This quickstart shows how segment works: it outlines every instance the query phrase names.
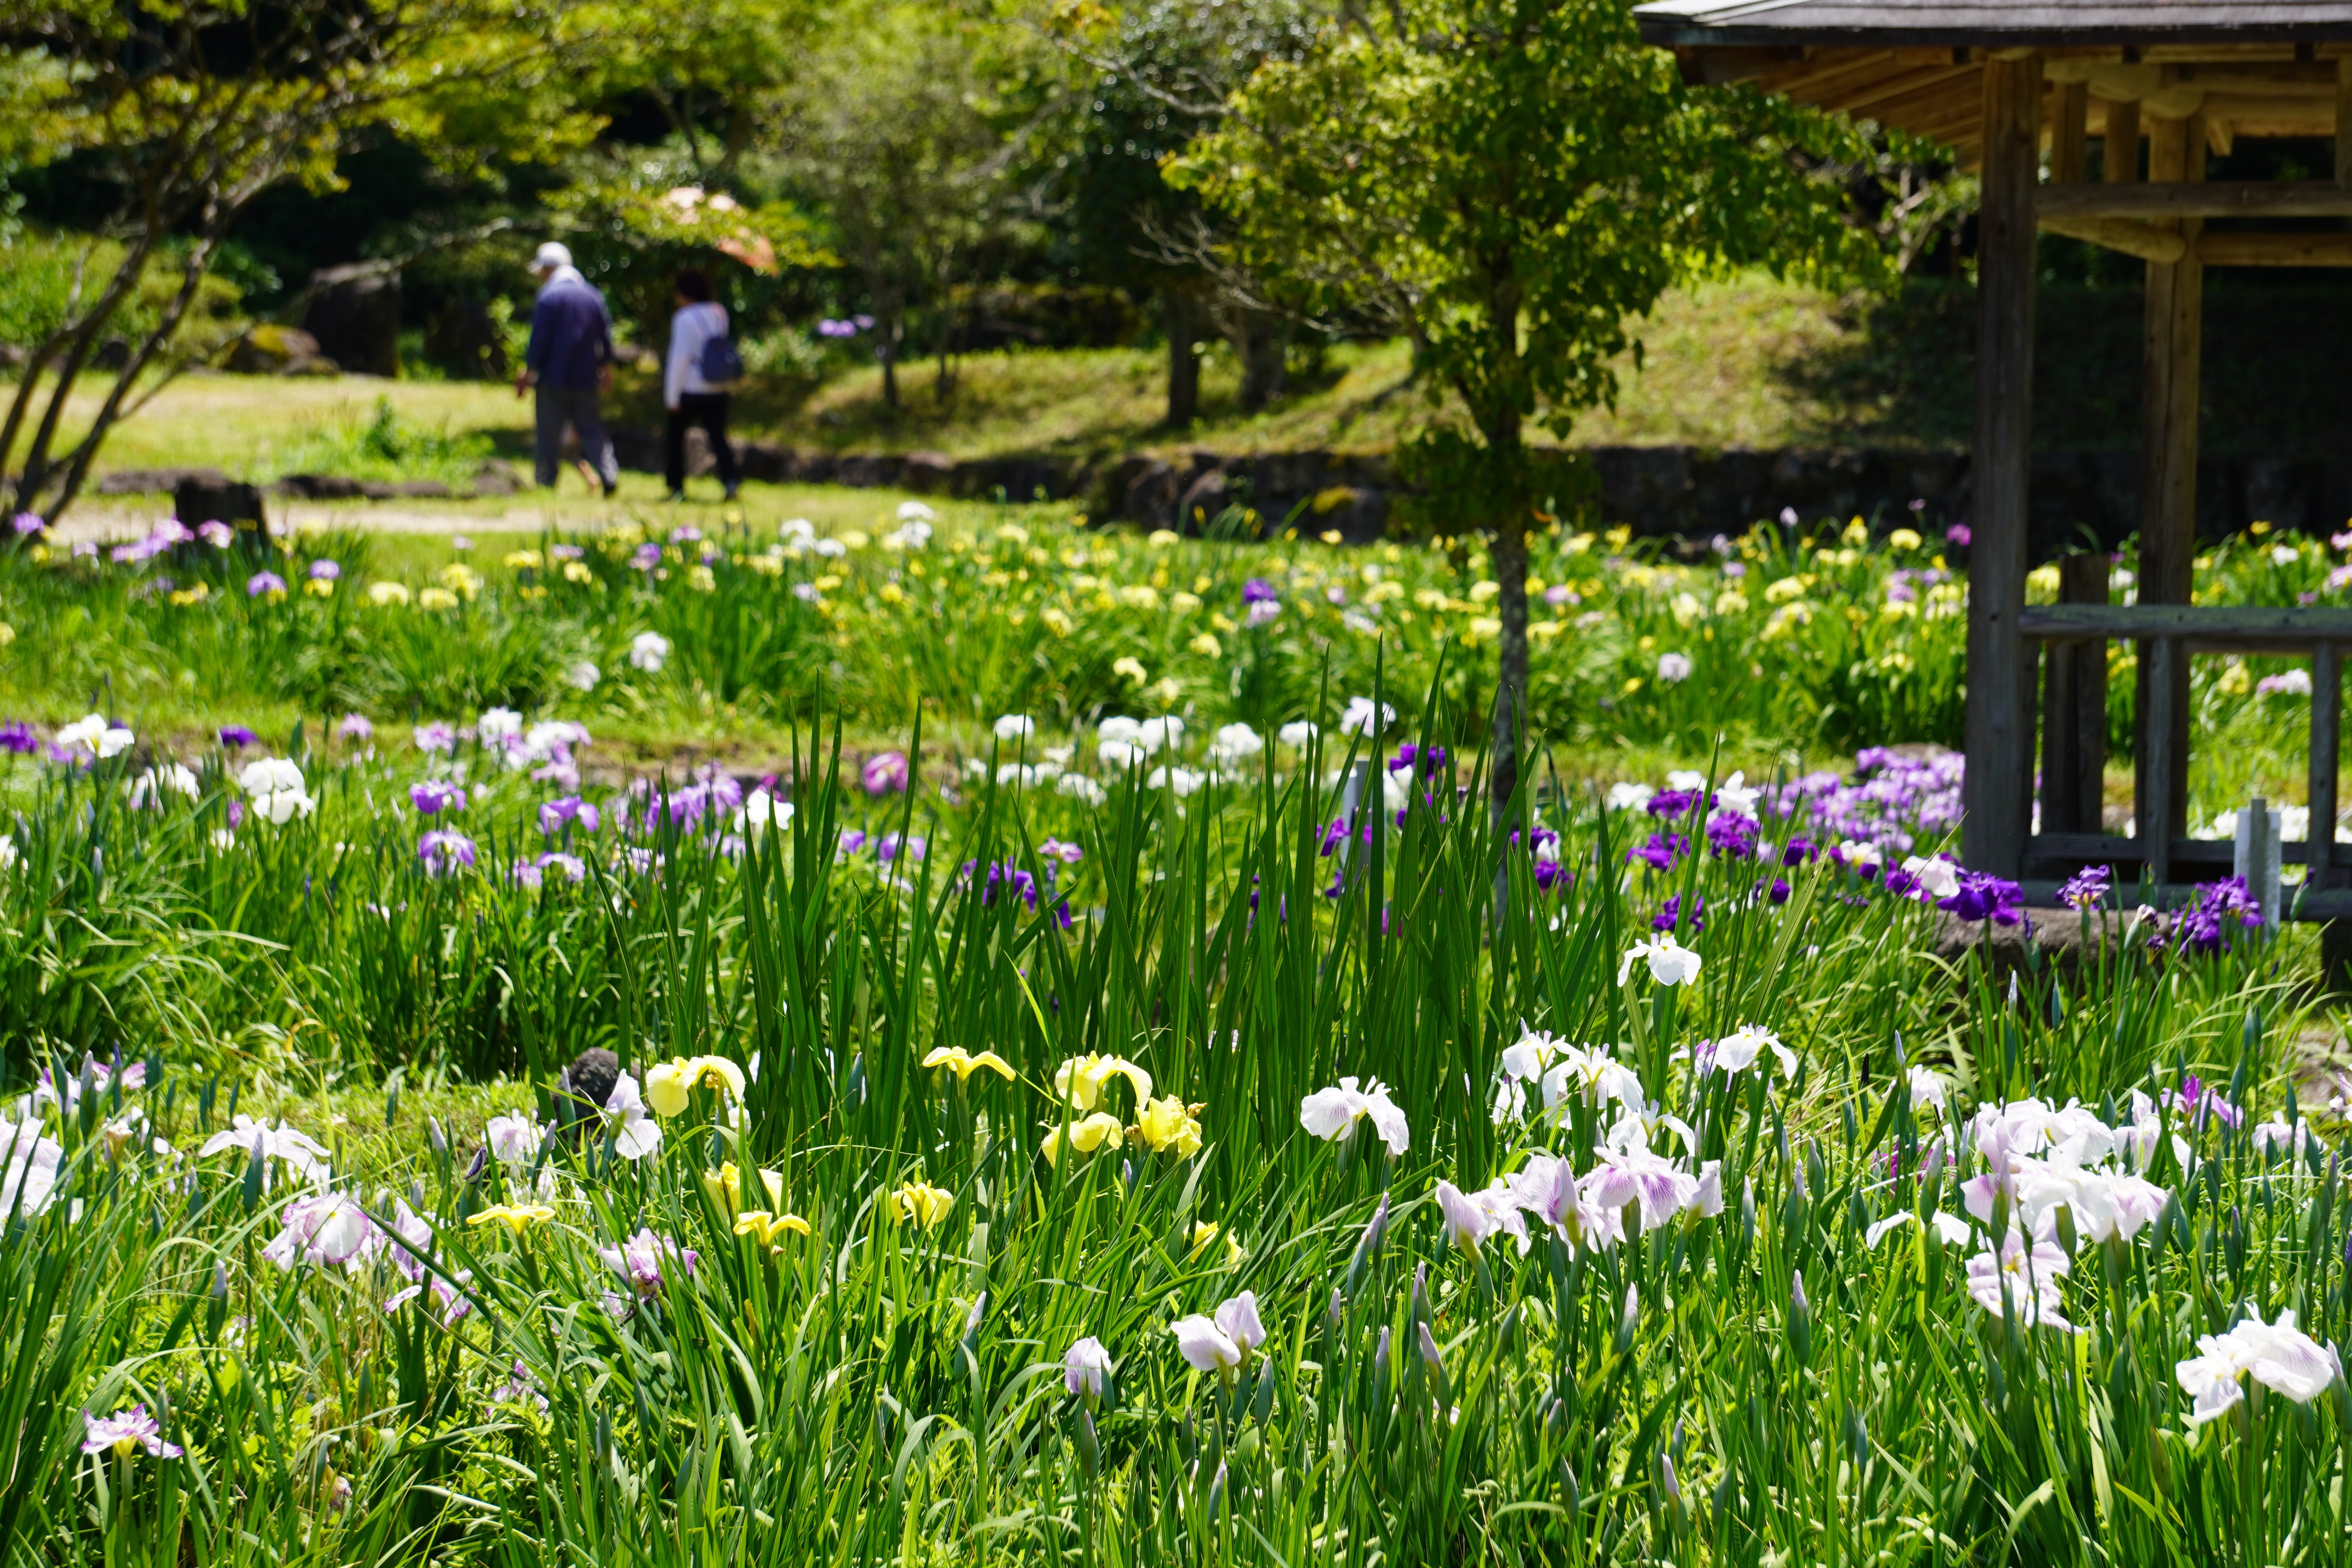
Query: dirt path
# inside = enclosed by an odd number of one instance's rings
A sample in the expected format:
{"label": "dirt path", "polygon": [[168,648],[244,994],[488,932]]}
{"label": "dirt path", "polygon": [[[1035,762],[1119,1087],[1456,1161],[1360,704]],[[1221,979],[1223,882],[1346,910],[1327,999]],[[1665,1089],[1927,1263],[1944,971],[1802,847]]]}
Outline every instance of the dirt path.
{"label": "dirt path", "polygon": [[[511,504],[503,510],[426,510],[411,505],[289,502],[272,498],[266,507],[274,531],[282,532],[331,528],[356,528],[376,532],[430,535],[536,532],[551,524],[576,531],[604,527],[629,519],[627,509],[613,504],[536,505]],[[116,502],[76,506],[56,528],[54,536],[66,542],[93,540],[105,543],[141,536],[169,512],[169,504],[159,498],[157,502],[126,505]]]}

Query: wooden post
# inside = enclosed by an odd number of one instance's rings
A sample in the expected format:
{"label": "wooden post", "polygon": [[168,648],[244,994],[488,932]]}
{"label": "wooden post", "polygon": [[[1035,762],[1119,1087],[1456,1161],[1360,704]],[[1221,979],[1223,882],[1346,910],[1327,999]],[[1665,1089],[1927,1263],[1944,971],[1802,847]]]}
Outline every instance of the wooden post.
{"label": "wooden post", "polygon": [[2314,647],[2307,790],[2309,868],[2305,885],[2314,889],[2334,886],[2335,826],[2338,807],[2337,773],[2340,737],[2341,691],[2341,658],[2335,644],[2322,643]]}
{"label": "wooden post", "polygon": [[2084,81],[2060,84],[2053,96],[2054,112],[2050,156],[2051,176],[2053,184],[2078,184],[2084,181],[2086,164],[2085,147],[2089,86]]}
{"label": "wooden post", "polygon": [[2103,151],[2103,182],[2109,184],[2137,183],[2139,174],[2140,105],[2137,100],[2108,101]]}
{"label": "wooden post", "polygon": [[[2171,841],[2176,835],[2162,814],[2150,815],[2147,801],[2168,799],[2176,793],[2175,755],[2168,748],[2142,746],[2137,759],[2136,826],[2147,874],[2158,889],[2158,907],[2162,907],[2161,889],[2171,880]],[[2140,679],[2139,735],[2171,732],[2177,710],[2185,706],[2176,672],[2185,672],[2185,656],[2173,637],[2149,637],[2140,644],[2138,668]]]}
{"label": "wooden post", "polygon": [[2020,632],[2026,565],[2037,229],[2034,212],[2042,99],[2042,65],[2039,55],[2015,60],[1988,59],[1982,68],[1982,146],[1975,439],[1972,467],[1973,523],[1969,562],[1963,801],[1963,862],[1973,868],[2012,879],[2021,874],[2030,822],[2033,668]]}
{"label": "wooden post", "polygon": [[[2041,833],[2100,833],[2103,827],[2106,679],[2105,645],[2103,640],[2046,644],[2042,762],[2041,769]],[[2068,555],[2060,561],[2060,604],[2105,605],[2109,601],[2109,559],[2103,553]]]}
{"label": "wooden post", "polygon": [[[2137,588],[2140,604],[2185,605],[2190,603],[2195,541],[2202,265],[2192,245],[2179,262],[2147,264],[2144,312],[2144,416],[2138,509],[2140,530]],[[2137,676],[2141,721],[2136,739],[2136,813],[2141,832],[2168,866],[2168,839],[2186,836],[2189,717],[2186,647],[2168,641],[2144,647]],[[2154,181],[2201,179],[2205,150],[2202,118],[2194,114],[2184,120],[2153,120],[2149,138],[2149,174]],[[2176,220],[2192,242],[2201,221]],[[2163,701],[2158,699],[2158,685],[2169,688]]]}
{"label": "wooden post", "polygon": [[2343,56],[2336,60],[2337,76],[2336,120],[2336,131],[2334,152],[2336,175],[2338,185],[2352,190],[2352,56]]}
{"label": "wooden post", "polygon": [[[2324,642],[2314,648],[2311,728],[2308,752],[2307,830],[2308,868],[2305,886],[2314,891],[2339,885],[2335,832],[2338,801],[2337,771],[2340,745],[2342,663],[2338,647]],[[2342,993],[2352,986],[2352,921],[2325,921],[2320,933],[2324,986],[2330,992]]]}

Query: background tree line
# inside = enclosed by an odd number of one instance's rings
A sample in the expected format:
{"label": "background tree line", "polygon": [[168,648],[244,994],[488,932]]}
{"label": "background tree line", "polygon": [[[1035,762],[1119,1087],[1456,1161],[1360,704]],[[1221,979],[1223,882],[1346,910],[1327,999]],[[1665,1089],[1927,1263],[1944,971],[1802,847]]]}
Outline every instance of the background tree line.
{"label": "background tree line", "polygon": [[[1455,526],[1490,534],[1502,626],[1496,798],[1509,796],[1517,697],[1526,680],[1525,532],[1561,506],[1559,473],[1527,440],[1530,427],[1559,436],[1614,393],[1613,365],[1662,292],[1708,269],[1757,265],[1843,280],[1886,275],[1936,248],[1924,228],[1966,205],[1910,200],[1925,153],[1748,91],[1690,91],[1666,53],[1643,47],[1622,0],[0,0],[0,67],[18,89],[1,141],[19,222],[92,236],[111,247],[39,335],[1,426],[0,469],[14,468],[13,509],[54,513],[79,491],[108,426],[174,364],[213,348],[184,328],[216,271],[255,313],[279,310],[320,267],[362,258],[398,266],[413,310],[465,372],[498,371],[529,294],[518,264],[539,237],[565,237],[639,342],[658,343],[675,266],[717,254],[755,365],[811,372],[828,351],[879,360],[885,404],[898,407],[906,367],[929,358],[938,396],[951,395],[956,355],[993,339],[1066,341],[1093,330],[1071,301],[1096,290],[1112,332],[1150,320],[1167,343],[1169,425],[1192,419],[1202,341],[1222,336],[1243,363],[1245,405],[1279,396],[1296,358],[1349,331],[1407,337],[1432,418],[1404,457]],[[66,396],[86,374],[106,384],[97,426],[71,443],[58,439]],[[158,274],[172,283],[125,333]]]}

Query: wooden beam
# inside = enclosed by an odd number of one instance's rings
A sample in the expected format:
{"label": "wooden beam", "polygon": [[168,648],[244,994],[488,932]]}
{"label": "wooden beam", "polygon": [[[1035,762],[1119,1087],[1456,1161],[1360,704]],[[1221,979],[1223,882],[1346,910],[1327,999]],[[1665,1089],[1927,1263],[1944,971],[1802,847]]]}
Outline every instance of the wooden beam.
{"label": "wooden beam", "polygon": [[1912,96],[1902,102],[1884,105],[1871,111],[1868,117],[1885,126],[1896,127],[1917,136],[1934,136],[1948,141],[1976,136],[1981,113],[1980,90],[1973,82],[1964,82],[1951,88],[1940,88]]}
{"label": "wooden beam", "polygon": [[[2144,408],[2139,495],[2138,596],[2143,605],[2190,605],[2195,525],[2201,322],[2201,264],[2192,249],[2176,263],[2148,263],[2144,305]],[[2178,641],[2159,638],[2144,647],[2137,673],[2136,813],[2140,833],[2156,846],[2150,860],[2159,882],[2169,879],[2162,856],[2169,838],[2186,832],[2189,719],[2188,648]],[[2158,121],[2149,124],[2149,185],[2179,185],[2201,180],[2206,147],[2200,116]],[[2202,224],[2193,216],[2168,221],[2193,243]]]}
{"label": "wooden beam", "polygon": [[1939,101],[1958,92],[1967,93],[1973,89],[1977,68],[1942,68],[1912,71],[1856,86],[1834,95],[1825,95],[1813,100],[1824,109],[1882,121],[1896,120],[1921,101]]}
{"label": "wooden beam", "polygon": [[2053,183],[2079,184],[2085,178],[2085,141],[2088,114],[2088,89],[2085,82],[2062,84],[2054,94],[2050,166]]}
{"label": "wooden beam", "polygon": [[[2087,183],[2050,184],[2036,192],[2037,212],[2087,217],[2179,218],[2231,216],[2293,217],[2352,216],[2352,192],[2329,181],[2202,182],[2200,181],[2142,182],[2121,187]],[[2158,128],[2181,125],[2186,121],[2153,121]]]}
{"label": "wooden beam", "polygon": [[2137,100],[2108,101],[2103,146],[2103,182],[2110,185],[2137,182],[2140,171],[2140,117]]}
{"label": "wooden beam", "polygon": [[2033,719],[2032,674],[2019,627],[2026,567],[2037,240],[2033,197],[2039,174],[2042,88],[2041,59],[2030,55],[2020,60],[1988,60],[1982,70],[1982,165],[1979,236],[1979,308],[1974,455],[1972,463],[1973,534],[1969,549],[1964,738],[1969,764],[1963,781],[1963,861],[1971,868],[2014,879],[2021,873],[2030,822]]}
{"label": "wooden beam", "polygon": [[2068,216],[2039,214],[2036,220],[2041,230],[2080,239],[2151,262],[2176,263],[2188,254],[2189,240],[2175,230],[2121,219],[2075,217]]}
{"label": "wooden beam", "polygon": [[1778,68],[1755,79],[1759,88],[1809,101],[1816,92],[1839,89],[1913,62],[1898,62],[1895,51],[1876,50],[1855,53],[1836,52],[1819,58]]}
{"label": "wooden beam", "polygon": [[2205,267],[2352,267],[2352,233],[2337,232],[2206,232],[2198,238],[2199,259]]}
{"label": "wooden beam", "polygon": [[2294,138],[2327,139],[2333,135],[2334,103],[2332,94],[2328,98],[2263,100],[2217,95],[2207,100],[2206,113],[2226,121],[2234,137],[2259,139]]}
{"label": "wooden beam", "polygon": [[2020,616],[2021,630],[2029,639],[2055,641],[2076,639],[2134,640],[2167,636],[2201,647],[2221,642],[2248,646],[2267,654],[2293,654],[2328,642],[2352,647],[2352,609],[2326,606],[2246,605],[2197,605],[2144,601],[2131,605],[2069,604],[2027,606]]}

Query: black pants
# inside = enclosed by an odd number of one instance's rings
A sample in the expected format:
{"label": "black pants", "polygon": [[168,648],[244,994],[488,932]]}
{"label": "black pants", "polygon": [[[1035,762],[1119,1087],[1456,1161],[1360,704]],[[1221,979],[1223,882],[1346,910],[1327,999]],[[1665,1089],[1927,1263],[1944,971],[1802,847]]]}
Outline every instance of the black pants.
{"label": "black pants", "polygon": [[670,491],[683,490],[686,476],[686,436],[689,427],[698,425],[706,432],[715,458],[718,475],[725,487],[731,492],[740,481],[736,457],[727,438],[728,394],[680,394],[679,407],[668,412],[666,434],[666,480]]}

